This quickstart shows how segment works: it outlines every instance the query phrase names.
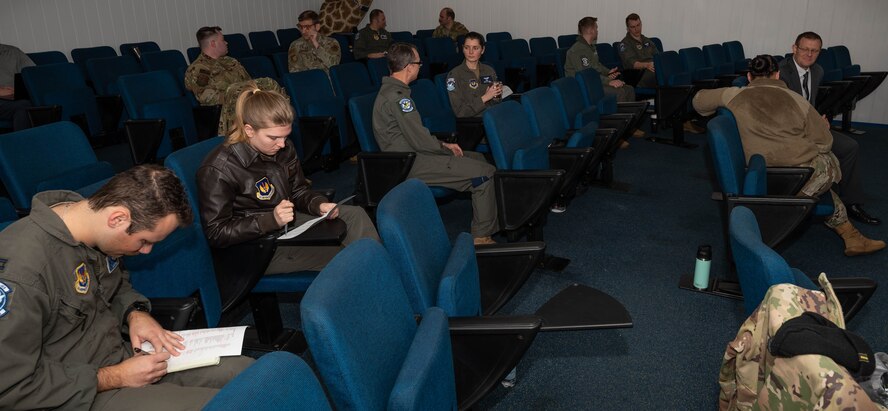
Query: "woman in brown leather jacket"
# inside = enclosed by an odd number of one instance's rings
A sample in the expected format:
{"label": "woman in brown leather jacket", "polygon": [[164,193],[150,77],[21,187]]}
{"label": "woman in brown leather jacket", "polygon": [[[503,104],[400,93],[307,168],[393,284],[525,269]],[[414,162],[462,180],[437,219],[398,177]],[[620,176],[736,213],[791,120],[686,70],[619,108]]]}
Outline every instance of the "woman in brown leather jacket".
{"label": "woman in brown leather jacket", "polygon": [[[290,222],[297,225],[331,210],[336,206],[321,194],[313,191],[301,168],[294,145],[289,139],[294,118],[293,110],[287,98],[277,92],[260,90],[254,87],[246,89],[237,99],[235,125],[224,143],[208,154],[197,174],[201,219],[209,246],[224,247],[252,240],[277,231]],[[287,247],[278,248],[265,274],[270,274],[309,270],[320,270],[342,247]],[[358,207],[342,205],[331,213],[327,218],[341,218],[349,228],[342,246],[363,237],[379,239],[375,228],[364,210]]]}

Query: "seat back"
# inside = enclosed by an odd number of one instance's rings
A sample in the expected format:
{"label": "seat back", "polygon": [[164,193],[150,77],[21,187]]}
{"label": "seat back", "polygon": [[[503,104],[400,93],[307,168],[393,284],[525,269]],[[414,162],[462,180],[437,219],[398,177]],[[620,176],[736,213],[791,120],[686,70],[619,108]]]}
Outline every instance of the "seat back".
{"label": "seat back", "polygon": [[511,39],[502,41],[499,43],[500,49],[500,57],[504,60],[512,60],[532,57],[527,41],[523,39]]}
{"label": "seat back", "polygon": [[622,62],[617,52],[619,43],[620,42],[612,43],[599,42],[601,43],[596,43],[596,47],[600,62],[605,66],[609,68],[622,67]]}
{"label": "seat back", "polygon": [[326,74],[321,69],[312,69],[300,72],[288,73],[282,76],[283,83],[299,116],[309,116],[308,111],[309,105],[323,103],[335,99],[334,91]]}
{"label": "seat back", "polygon": [[653,37],[649,38],[654,42],[658,50],[661,52],[665,51],[664,47],[663,49],[663,44],[661,40],[657,37]]}
{"label": "seat back", "polygon": [[142,67],[134,57],[129,55],[122,56],[92,59],[86,63],[87,72],[98,95],[107,96],[119,95],[120,92],[117,86],[117,79],[123,75],[142,73]]}
{"label": "seat back", "polygon": [[[259,53],[265,53],[278,51],[281,46],[278,42],[278,39],[271,30],[250,32],[248,34],[250,44],[252,44],[252,48]],[[289,47],[289,43],[285,46]]]}
{"label": "seat back", "polygon": [[288,61],[288,52],[278,52],[270,55],[274,66],[281,79],[289,72]]}
{"label": "seat back", "polygon": [[90,59],[113,57],[117,56],[116,50],[109,46],[95,46],[97,47],[79,48],[75,48],[71,50],[71,56],[73,61],[81,70],[85,77],[87,74],[87,69],[86,64]]}
{"label": "seat back", "polygon": [[697,47],[692,47],[688,48],[683,48],[679,50],[679,54],[685,72],[691,72],[693,80],[713,79],[715,75],[715,69],[712,67],[707,65],[702,50]]}
{"label": "seat back", "polygon": [[382,245],[370,239],[361,239],[342,250],[321,272],[306,292],[300,305],[303,330],[317,368],[337,409],[456,409],[455,381],[447,320],[440,308],[431,308],[423,313],[422,322],[417,326],[410,303],[391,260]]}
{"label": "seat back", "polygon": [[418,79],[410,86],[411,90],[411,96],[422,119],[423,125],[433,133],[442,132],[449,132],[451,133],[456,131],[456,120],[449,103],[445,106],[441,99],[436,85],[430,79]]}
{"label": "seat back", "polygon": [[41,52],[27,53],[27,55],[37,66],[41,65],[62,63],[66,63],[69,61],[63,52],[59,51],[47,51]]}
{"label": "seat back", "polygon": [[53,189],[62,189],[75,190],[113,176],[114,171],[110,164],[98,161],[86,137],[78,126],[70,122],[62,121],[3,135],[0,139],[0,177],[16,207],[25,210],[30,209],[32,196],[41,191]]}
{"label": "seat back", "polygon": [[400,184],[387,193],[377,207],[377,227],[385,247],[402,276],[402,282],[415,313],[419,314],[434,306],[441,307],[449,317],[480,316],[480,290],[478,268],[471,236],[465,233],[459,235],[455,246],[451,246],[433,195],[428,186],[418,179],[410,179]]}
{"label": "seat back", "polygon": [[370,93],[379,89],[374,85],[364,64],[356,62],[340,64],[330,68],[330,73],[333,86],[336,95],[347,101],[352,97]]}
{"label": "seat back", "polygon": [[283,47],[289,48],[293,41],[294,41],[301,37],[301,31],[297,28],[287,28],[285,29],[278,29],[276,32],[279,44]]}
{"label": "seat back", "polygon": [[742,195],[746,166],[746,160],[735,118],[729,110],[720,110],[718,115],[707,124],[707,137],[717,177],[723,193],[735,195]]}
{"label": "seat back", "polygon": [[[750,209],[741,206],[733,208],[731,212],[729,226],[731,249],[744,298],[744,305],[747,316],[751,314],[760,304],[765,294],[772,285],[784,283],[795,284],[796,280],[792,270],[783,258],[763,242],[756,217]],[[809,280],[807,284],[796,284],[803,287],[810,288],[814,285]]]}
{"label": "seat back", "polygon": [[581,128],[590,122],[594,121],[598,122],[599,114],[597,107],[587,107],[577,79],[573,77],[564,77],[552,82],[550,86],[557,97],[562,109],[563,116],[570,128]]}
{"label": "seat back", "polygon": [[733,41],[722,42],[728,61],[732,62],[735,66],[735,70],[744,70],[748,69],[748,62],[746,58],[743,46],[741,42],[735,40]]}
{"label": "seat back", "polygon": [[265,55],[258,55],[239,59],[239,61],[252,78],[256,79],[266,77],[274,79],[278,79],[278,74],[271,59]]}
{"label": "seat back", "polygon": [[149,52],[157,52],[162,50],[157,43],[153,41],[145,41],[147,42],[124,43],[119,46],[120,55],[129,55],[137,57],[134,51],[135,47],[139,49],[139,53],[141,54]]}
{"label": "seat back", "polygon": [[102,124],[93,90],[87,86],[83,72],[74,63],[60,63],[27,67],[22,70],[22,77],[34,105],[62,105],[62,119],[76,121],[87,132],[91,135],[98,135],[102,130]]}
{"label": "seat back", "polygon": [[415,38],[418,39],[422,40],[423,39],[432,37],[433,33],[434,33],[434,29],[423,29],[421,30],[417,30],[415,34]]}
{"label": "seat back", "polygon": [[182,67],[187,67],[188,65],[185,58],[179,50],[163,50],[165,51],[146,52],[142,54],[142,65],[145,71],[149,71],[166,70],[175,76]]}
{"label": "seat back", "polygon": [[450,61],[457,52],[454,42],[449,37],[437,38],[429,37],[423,39],[425,54],[429,63],[446,63]]}
{"label": "seat back", "polygon": [[564,35],[559,35],[557,38],[558,48],[569,49],[576,42],[578,35],[576,34],[568,34]]}
{"label": "seat back", "polygon": [[223,34],[224,41],[228,42],[228,55],[235,58],[247,57],[253,54],[248,41],[245,35],[241,33],[233,33],[231,34]]}
{"label": "seat back", "polygon": [[203,411],[223,411],[235,409],[257,411],[275,411],[289,409],[297,404],[301,410],[320,411],[330,410],[330,406],[319,382],[312,369],[297,355],[284,351],[276,351],[264,355],[226,384],[204,407]]}
{"label": "seat back", "polygon": [[512,35],[508,32],[491,32],[486,34],[486,41],[489,43],[496,43],[508,40],[512,40]]}
{"label": "seat back", "polygon": [[388,63],[386,58],[372,58],[367,60],[367,66],[369,74],[373,83],[377,87],[381,87],[382,78],[390,75],[390,71],[388,67]]}
{"label": "seat back", "polygon": [[668,51],[655,54],[653,58],[656,69],[656,75],[658,86],[669,86],[690,85],[692,81],[692,74],[684,69],[679,54],[674,51]]}
{"label": "seat back", "polygon": [[551,140],[563,138],[569,127],[566,116],[562,111],[563,104],[559,102],[558,97],[553,89],[549,87],[539,87],[522,94],[521,103],[523,107],[534,133],[538,136],[544,136]]}
{"label": "seat back", "polygon": [[844,78],[844,74],[842,70],[838,65],[834,56],[832,48],[822,48],[820,53],[817,58],[816,63],[820,65],[824,70],[822,81],[825,82],[839,81]]}
{"label": "seat back", "polygon": [[148,119],[161,118],[165,119],[165,133],[157,152],[158,157],[164,157],[173,151],[173,144],[170,133],[178,133],[180,129],[186,146],[197,142],[197,133],[191,103],[183,94],[179,86],[171,73],[164,70],[122,76],[118,78],[118,86],[125,106],[131,119]]}
{"label": "seat back", "polygon": [[514,101],[505,101],[485,110],[483,117],[483,122],[490,147],[497,169],[506,170],[541,170],[549,168],[547,147],[548,143],[536,137],[532,131],[532,128],[520,104]]}
{"label": "seat back", "polygon": [[13,204],[8,198],[4,197],[0,197],[0,227],[5,228],[6,223],[10,223],[16,220],[18,216],[15,209]]}
{"label": "seat back", "polygon": [[201,52],[201,51],[199,47],[190,47],[186,50],[186,54],[190,63],[193,63],[199,56]]}
{"label": "seat back", "polygon": [[200,224],[199,211],[198,191],[196,177],[197,172],[207,155],[218,146],[224,142],[225,137],[221,136],[217,136],[189,146],[171,153],[164,161],[164,165],[172,170],[180,179],[183,185],[191,203],[192,208],[195,220],[195,224]]}
{"label": "seat back", "polygon": [[397,31],[395,32],[390,32],[391,37],[394,42],[406,42],[410,41],[414,38],[412,33],[408,31]]}
{"label": "seat back", "polygon": [[615,95],[605,95],[600,75],[596,70],[591,68],[578,71],[575,75],[580,91],[583,96],[586,107],[596,106],[600,114],[612,114],[617,112],[617,103]]}
{"label": "seat back", "polygon": [[839,45],[837,46],[833,46],[829,48],[832,52],[837,66],[842,69],[844,78],[858,76],[861,74],[861,67],[857,64],[853,64],[850,57],[850,53],[847,47],[843,45]]}
{"label": "seat back", "polygon": [[375,139],[372,122],[373,108],[376,97],[376,93],[372,93],[351,98],[348,103],[348,108],[362,152],[369,152],[373,153],[381,151]]}
{"label": "seat back", "polygon": [[558,47],[555,39],[551,37],[538,37],[534,38],[531,38],[529,42],[532,56],[539,57],[550,56],[554,55]]}
{"label": "seat back", "polygon": [[734,65],[728,58],[723,46],[720,44],[710,44],[702,47],[703,52],[706,64],[707,65],[714,68],[716,75],[727,75],[735,72]]}

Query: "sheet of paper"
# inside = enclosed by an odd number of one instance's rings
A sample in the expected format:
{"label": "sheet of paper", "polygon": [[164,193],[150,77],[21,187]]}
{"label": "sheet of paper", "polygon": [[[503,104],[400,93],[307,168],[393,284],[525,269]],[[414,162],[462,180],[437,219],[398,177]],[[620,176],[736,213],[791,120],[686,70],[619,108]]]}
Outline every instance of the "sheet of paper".
{"label": "sheet of paper", "polygon": [[503,85],[503,91],[501,95],[501,98],[504,99],[508,97],[514,93],[512,89],[509,86]]}
{"label": "sheet of paper", "polygon": [[310,220],[295,228],[288,231],[284,234],[278,237],[279,240],[284,240],[294,238],[299,235],[300,235],[324,219],[341,205],[347,203],[355,197],[355,194],[344,199],[337,203],[335,207],[323,215]]}
{"label": "sheet of paper", "polygon": [[[192,368],[189,365],[205,363],[211,359],[219,357],[240,355],[242,351],[244,335],[247,326],[215,328],[175,331],[184,338],[185,350],[181,351],[179,356],[171,356],[168,362],[168,369]],[[141,349],[146,352],[155,352],[154,348],[150,342],[143,342]]]}

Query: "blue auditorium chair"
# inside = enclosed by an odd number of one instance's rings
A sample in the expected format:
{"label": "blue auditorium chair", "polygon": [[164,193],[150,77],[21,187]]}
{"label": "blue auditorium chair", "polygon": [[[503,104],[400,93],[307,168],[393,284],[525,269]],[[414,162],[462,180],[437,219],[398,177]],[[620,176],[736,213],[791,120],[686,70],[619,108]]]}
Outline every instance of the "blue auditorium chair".
{"label": "blue auditorium chair", "polygon": [[622,69],[622,63],[617,50],[619,49],[614,44],[603,42],[599,42],[595,44],[600,63],[609,69],[614,68]]}
{"label": "blue auditorium chair", "polygon": [[868,76],[871,78],[867,83],[866,87],[860,92],[857,99],[860,100],[872,93],[877,88],[878,88],[888,75],[887,71],[861,71],[860,64],[853,64],[848,48],[843,45],[829,47],[834,57],[837,67],[841,68],[843,72],[843,77],[864,76]]}
{"label": "blue auditorium chair", "polygon": [[280,411],[297,408],[304,411],[327,411],[331,409],[324,392],[312,369],[297,355],[286,352],[273,352],[264,355],[226,384],[202,410],[207,411],[249,410],[254,411]]}
{"label": "blue auditorium chair", "polygon": [[69,62],[65,54],[60,51],[46,51],[42,52],[27,53],[27,56],[37,65],[55,64],[60,63],[65,63]]}
{"label": "blue auditorium chair", "polygon": [[343,64],[355,61],[352,44],[353,44],[353,35],[350,33],[334,33],[329,36],[338,42],[339,42],[340,46],[341,56],[340,60],[340,64]]}
{"label": "blue auditorium chair", "polygon": [[455,410],[457,406],[457,390],[447,317],[440,308],[434,307],[423,312],[421,321],[417,321],[400,280],[384,248],[376,241],[364,239],[352,244],[341,252],[328,264],[305,294],[300,305],[303,328],[313,359],[336,409],[396,410],[443,409]]}
{"label": "blue auditorium chair", "polygon": [[[838,114],[842,114],[842,130],[851,131],[851,124],[852,112],[856,107],[856,103],[875,89],[881,81],[879,77],[884,77],[886,73],[877,74],[863,73],[855,74],[858,70],[852,66],[844,66],[835,55],[837,51],[843,54],[841,47],[822,48],[816,62],[823,68],[823,76],[821,86],[830,87],[830,92],[823,97],[818,89],[816,106],[820,112],[830,118]],[[824,100],[838,94],[838,101],[835,105],[824,107]],[[839,91],[843,85],[847,85],[843,91]]]}
{"label": "blue auditorium chair", "polygon": [[[192,206],[195,218],[193,226],[200,237],[193,246],[184,248],[200,254],[192,259],[200,259],[202,267],[209,267],[214,270],[220,301],[220,312],[227,312],[249,298],[253,311],[253,316],[256,326],[255,335],[251,334],[249,344],[257,350],[266,351],[273,347],[283,350],[301,350],[299,338],[292,330],[283,329],[275,293],[295,293],[304,292],[318,273],[306,271],[267,276],[263,275],[277,247],[287,245],[276,240],[274,235],[225,248],[210,248],[206,246],[205,238],[201,228],[196,177],[197,172],[207,154],[223,142],[224,137],[215,137],[176,151],[166,158],[164,165],[172,170],[181,180]],[[339,219],[324,222],[294,240],[287,240],[290,244],[306,246],[316,244],[338,244],[345,235],[345,224]],[[182,251],[175,254],[177,258],[188,258]],[[148,261],[146,269],[158,269]],[[150,259],[153,253],[143,257]]]}
{"label": "blue auditorium chair", "polygon": [[333,89],[326,74],[320,68],[298,72],[288,73],[282,76],[282,83],[290,97],[291,102],[300,121],[327,122],[332,119],[335,124],[335,130],[325,130],[321,133],[301,133],[301,142],[299,146],[302,150],[304,159],[313,161],[323,155],[335,157],[335,161],[339,160],[340,152],[351,145],[352,139],[347,116],[345,101],[341,96],[334,95]]}
{"label": "blue auditorium chair", "polygon": [[489,43],[497,43],[503,41],[512,40],[512,36],[510,32],[491,32],[486,34],[486,41]]}
{"label": "blue auditorium chair", "polygon": [[557,38],[558,48],[564,49],[568,49],[573,46],[577,39],[578,34],[567,34],[565,35],[559,35]]}
{"label": "blue auditorium chair", "polygon": [[[599,112],[599,121],[603,127],[610,127],[619,129],[622,133],[619,139],[626,140],[638,129],[643,121],[648,105],[647,101],[629,102],[617,102],[614,95],[605,94],[599,73],[591,68],[579,71],[574,76],[587,108],[595,106]],[[615,150],[619,148],[615,143],[615,147],[609,148],[609,150]],[[628,122],[628,126],[622,126]]]}
{"label": "blue auditorium chair", "polygon": [[388,65],[387,58],[371,58],[367,59],[366,63],[369,74],[373,83],[377,87],[381,87],[382,78],[391,74]]}
{"label": "blue auditorium chair", "polygon": [[[691,47],[689,48],[683,48],[679,50],[679,57],[681,58],[684,71],[691,74],[693,84],[699,89],[710,88],[716,88],[720,86],[719,82],[716,78],[716,71],[715,67],[707,65],[703,52],[699,47]],[[728,86],[730,82],[720,85]],[[732,81],[736,76],[731,76]]]}
{"label": "blue auditorium chair", "polygon": [[83,73],[74,63],[60,63],[27,67],[22,70],[22,77],[34,105],[44,106],[57,105],[62,106],[62,119],[72,121],[82,128],[90,136],[99,136],[110,130],[105,130],[105,125],[101,116],[94,91],[88,87]]}
{"label": "blue auditorium chair", "polygon": [[657,88],[656,86],[655,106],[657,121],[652,123],[652,131],[660,126],[665,127],[672,127],[672,139],[657,138],[653,141],[674,145],[685,148],[695,148],[696,144],[684,142],[684,134],[683,123],[696,114],[690,107],[690,99],[695,90],[693,83],[692,74],[684,69],[679,54],[674,51],[665,51],[654,55],[653,59],[656,70]]}
{"label": "blue auditorium chair", "polygon": [[664,52],[666,50],[663,48],[663,44],[661,40],[657,37],[653,37],[649,38],[654,42],[657,48],[660,52]]}
{"label": "blue auditorium chair", "polygon": [[389,190],[404,181],[409,173],[415,160],[416,152],[381,152],[375,138],[372,123],[373,108],[377,93],[371,93],[350,99],[348,105],[349,113],[362,151],[358,154],[358,175],[355,192],[358,196],[355,202],[366,209],[371,218],[375,217],[374,211],[378,203]]}
{"label": "blue auditorium chair", "polygon": [[729,60],[723,45],[716,43],[703,46],[702,51],[704,55],[706,64],[714,68],[716,77],[725,76],[737,77],[740,74],[735,74],[736,70],[734,64]]}
{"label": "blue auditorium chair", "polygon": [[529,40],[529,45],[531,50],[531,54],[542,62],[549,63],[555,63],[554,55],[558,47],[554,38],[550,37],[536,37]]}
{"label": "blue auditorium chair", "polygon": [[272,60],[274,66],[278,73],[280,73],[279,78],[283,79],[284,75],[289,72],[288,52],[277,52],[279,53],[274,53],[270,56]]}
{"label": "blue auditorium chair", "polygon": [[446,90],[445,80],[446,72],[435,76],[435,83],[427,79],[418,79],[411,86],[411,95],[422,118],[423,124],[434,135],[442,140],[457,143],[465,150],[484,152],[487,146],[478,146],[484,137],[483,123],[479,117],[456,118],[454,114]]}
{"label": "blue auditorium chair", "polygon": [[71,50],[72,61],[80,68],[84,76],[87,76],[87,62],[92,59],[99,58],[116,57],[117,55],[116,51],[111,46],[95,46],[97,47],[79,48],[75,48]]}
{"label": "blue auditorium chair", "polygon": [[374,92],[378,90],[371,79],[366,67],[363,63],[352,62],[334,66],[330,68],[330,79],[337,96],[341,97],[343,101],[347,101],[353,97]]}
{"label": "blue auditorium chair", "polygon": [[[499,40],[499,47],[500,59],[505,63],[505,76],[501,79],[516,92],[521,93],[534,88],[539,84],[543,84],[539,80],[551,81],[555,68],[550,66],[540,67],[536,58],[532,56],[527,41],[523,39]],[[544,79],[539,78],[538,75],[545,73]]]}
{"label": "blue auditorium chair", "polygon": [[[820,289],[806,274],[797,269],[790,267],[782,257],[763,241],[755,213],[746,207],[738,206],[730,212],[729,233],[731,249],[743,297],[746,316],[751,315],[760,304],[769,288],[774,285],[788,283],[812,290]],[[845,320],[849,321],[867,302],[875,291],[877,284],[872,279],[863,277],[833,277],[830,281],[842,307]]]}
{"label": "blue auditorium chair", "polygon": [[201,51],[199,47],[189,47],[186,51],[187,56],[190,63],[193,63],[198,57],[201,53]]}
{"label": "blue auditorium chair", "polygon": [[267,77],[278,81],[279,76],[270,57],[262,54],[253,56],[240,58],[239,61],[244,68],[253,79],[263,78]]}
{"label": "blue auditorium chair", "polygon": [[438,74],[444,73],[448,72],[462,63],[463,57],[462,53],[457,51],[455,44],[449,37],[439,38],[428,37],[423,39],[423,43],[425,52],[425,59],[424,63],[429,65],[429,75],[433,77]]}
{"label": "blue auditorium chair", "polygon": [[420,30],[417,30],[415,36],[413,36],[417,39],[422,40],[426,38],[431,38],[434,32],[434,29],[424,29]]}
{"label": "blue auditorium chair", "polygon": [[178,80],[178,73],[182,67],[187,67],[188,65],[185,58],[179,50],[165,50],[159,51],[142,53],[141,63],[145,71],[154,71],[163,70],[167,71],[175,77],[184,91],[184,79]]}
{"label": "blue auditorium chair", "polygon": [[741,41],[732,41],[722,42],[728,61],[733,63],[734,65],[735,72],[740,73],[748,72],[748,68],[750,59],[746,58],[743,46]]}
{"label": "blue auditorium chair", "polygon": [[414,38],[412,33],[408,31],[398,31],[394,32],[390,32],[391,38],[392,36],[392,41],[397,42],[409,42]]}
{"label": "blue auditorium chair", "polygon": [[151,147],[157,146],[156,152],[149,157],[163,158],[178,149],[197,142],[197,131],[191,103],[183,94],[177,82],[169,71],[162,70],[118,77],[118,86],[130,119],[137,120],[163,119],[165,124],[160,133],[155,133],[156,129],[150,126],[143,132],[138,123],[128,122],[126,127],[128,139],[148,139],[157,143],[150,144]]}
{"label": "blue auditorium chair", "polygon": [[[161,51],[161,49],[157,43],[153,41],[144,41],[146,42],[124,43],[119,46],[120,55],[131,55],[139,58],[140,55],[144,53]],[[136,54],[135,49],[138,49],[138,55]]]}
{"label": "blue auditorium chair", "polygon": [[255,53],[251,50],[250,45],[246,37],[241,33],[233,33],[231,34],[223,34],[224,41],[228,42],[228,55],[234,58],[238,58],[251,56]]}
{"label": "blue auditorium chair", "polygon": [[114,173],[114,169],[109,163],[97,160],[96,156],[86,137],[78,126],[71,122],[63,121],[3,135],[0,139],[0,176],[16,208],[29,211],[33,195],[42,191],[58,189],[75,190],[110,178]]}
{"label": "blue auditorium chair", "polygon": [[276,32],[279,44],[283,47],[289,48],[293,41],[298,40],[301,36],[301,31],[297,28],[287,28],[285,29],[278,29]]}
{"label": "blue auditorium chair", "polygon": [[248,32],[249,41],[257,55],[269,55],[278,52],[286,52],[289,48],[289,43],[282,45],[278,43],[278,40],[273,31],[268,30],[264,31]]}
{"label": "blue auditorium chair", "polygon": [[112,96],[121,95],[117,87],[117,79],[123,75],[142,73],[142,67],[136,59],[130,55],[95,59],[90,61],[86,65],[88,74],[98,95],[101,96]]}
{"label": "blue auditorium chair", "polygon": [[9,199],[4,197],[0,197],[0,230],[13,223],[18,217],[16,210],[12,203]]}

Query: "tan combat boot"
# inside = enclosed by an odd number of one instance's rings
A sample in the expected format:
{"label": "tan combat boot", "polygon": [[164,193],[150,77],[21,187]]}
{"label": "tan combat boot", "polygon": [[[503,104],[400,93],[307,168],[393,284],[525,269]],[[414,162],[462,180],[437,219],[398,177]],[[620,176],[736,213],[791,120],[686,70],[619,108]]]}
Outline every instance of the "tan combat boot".
{"label": "tan combat boot", "polygon": [[483,237],[474,237],[473,241],[475,246],[476,245],[485,245],[496,244],[496,241],[491,238],[493,237],[487,236]]}
{"label": "tan combat boot", "polygon": [[845,243],[845,256],[852,256],[863,255],[873,253],[886,247],[886,242],[879,240],[871,240],[862,235],[849,221],[834,228],[837,234],[841,236]]}

